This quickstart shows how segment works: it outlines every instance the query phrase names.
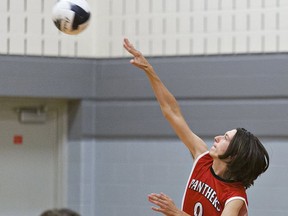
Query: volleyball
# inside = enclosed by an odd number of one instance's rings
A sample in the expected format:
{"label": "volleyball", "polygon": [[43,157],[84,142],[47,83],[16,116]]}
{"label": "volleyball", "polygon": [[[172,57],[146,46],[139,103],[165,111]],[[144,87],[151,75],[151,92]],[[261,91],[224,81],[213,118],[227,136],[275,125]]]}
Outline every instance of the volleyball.
{"label": "volleyball", "polygon": [[84,29],[86,29],[88,25],[90,20],[91,14],[90,8],[88,2],[85,0],[58,0],[54,6],[52,12],[52,19],[56,27],[62,32],[67,34],[74,35],[81,33]]}

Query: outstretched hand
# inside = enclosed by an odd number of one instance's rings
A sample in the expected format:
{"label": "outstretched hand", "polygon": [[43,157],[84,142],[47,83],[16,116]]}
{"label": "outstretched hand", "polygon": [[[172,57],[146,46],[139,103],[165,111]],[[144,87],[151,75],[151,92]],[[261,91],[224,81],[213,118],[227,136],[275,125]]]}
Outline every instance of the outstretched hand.
{"label": "outstretched hand", "polygon": [[170,197],[163,193],[158,194],[154,193],[148,195],[148,201],[158,206],[158,207],[153,206],[152,209],[153,210],[157,212],[159,212],[167,216],[180,216],[182,215],[182,211],[176,207],[175,203],[173,201]]}
{"label": "outstretched hand", "polygon": [[130,41],[126,38],[124,38],[123,45],[124,48],[130,53],[134,56],[134,59],[130,60],[130,63],[134,65],[139,68],[144,70],[150,68],[148,67],[152,67],[151,66],[144,56],[142,54],[140,51],[136,50]]}

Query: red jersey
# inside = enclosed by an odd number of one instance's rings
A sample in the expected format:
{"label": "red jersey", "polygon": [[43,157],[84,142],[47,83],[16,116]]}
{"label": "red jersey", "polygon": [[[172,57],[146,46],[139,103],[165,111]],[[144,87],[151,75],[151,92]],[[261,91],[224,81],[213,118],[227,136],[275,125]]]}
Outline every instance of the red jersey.
{"label": "red jersey", "polygon": [[222,179],[214,173],[212,168],[213,158],[209,154],[209,152],[205,152],[196,159],[195,161],[189,178],[187,184],[183,198],[182,206],[182,210],[188,214],[194,216],[220,216],[226,204],[233,200],[238,199],[243,200],[245,203],[238,216],[248,216],[247,198],[246,191],[244,187],[240,182],[236,182],[228,181]]}

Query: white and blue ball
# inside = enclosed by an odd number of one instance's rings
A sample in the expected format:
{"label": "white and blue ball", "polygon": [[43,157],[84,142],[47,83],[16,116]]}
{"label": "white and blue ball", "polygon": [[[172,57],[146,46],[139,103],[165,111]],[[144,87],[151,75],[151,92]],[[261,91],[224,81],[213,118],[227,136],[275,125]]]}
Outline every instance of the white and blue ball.
{"label": "white and blue ball", "polygon": [[67,34],[74,35],[81,33],[88,26],[90,19],[91,15],[90,8],[86,0],[59,0],[54,6],[52,12],[52,19],[57,28],[62,32]]}

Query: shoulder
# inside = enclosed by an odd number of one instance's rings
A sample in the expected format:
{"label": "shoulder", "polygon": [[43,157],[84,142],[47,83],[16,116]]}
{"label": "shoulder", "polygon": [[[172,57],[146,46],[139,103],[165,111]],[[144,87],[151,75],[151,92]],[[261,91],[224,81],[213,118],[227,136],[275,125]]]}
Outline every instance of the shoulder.
{"label": "shoulder", "polygon": [[206,151],[196,157],[195,159],[195,163],[196,162],[201,159],[203,160],[204,158],[204,160],[208,159],[212,159],[212,158],[209,153],[209,151]]}
{"label": "shoulder", "polygon": [[248,204],[246,190],[241,186],[237,186],[239,187],[235,187],[231,188],[230,195],[230,197],[226,200],[224,210],[227,206],[229,210],[230,209],[239,210],[237,216],[244,216],[248,215]]}
{"label": "shoulder", "polygon": [[192,171],[193,173],[198,172],[202,173],[203,172],[209,168],[213,162],[213,160],[209,154],[209,152],[207,151],[201,154],[195,159],[193,164]]}
{"label": "shoulder", "polygon": [[210,156],[209,151],[205,151],[205,152],[201,154],[196,158],[194,162],[195,164],[200,163],[208,163],[206,162],[210,163],[213,162],[213,158]]}
{"label": "shoulder", "polygon": [[233,199],[228,202],[226,202],[222,215],[225,216],[247,216],[248,214],[248,209],[247,204],[245,199],[238,198],[234,198],[236,199]]}

